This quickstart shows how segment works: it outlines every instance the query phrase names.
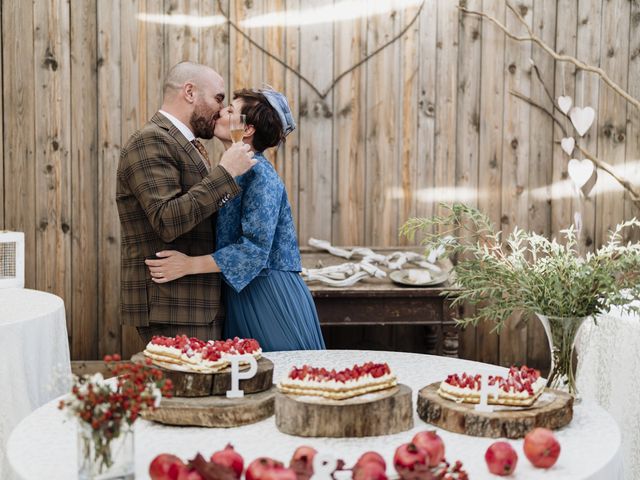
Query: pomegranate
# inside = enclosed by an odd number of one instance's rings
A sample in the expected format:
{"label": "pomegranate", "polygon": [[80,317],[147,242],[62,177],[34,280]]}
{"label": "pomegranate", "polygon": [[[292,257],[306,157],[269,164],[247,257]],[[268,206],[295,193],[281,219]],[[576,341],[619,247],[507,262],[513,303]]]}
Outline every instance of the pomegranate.
{"label": "pomegranate", "polygon": [[296,480],[297,478],[295,471],[293,469],[281,467],[275,467],[265,470],[260,480]]}
{"label": "pomegranate", "polygon": [[152,480],[176,480],[179,472],[179,468],[185,466],[181,459],[174,455],[164,453],[166,454],[160,454],[153,459],[149,467],[149,475]]}
{"label": "pomegranate", "polygon": [[212,454],[210,461],[219,465],[231,468],[234,471],[236,478],[240,478],[243,471],[244,462],[242,456],[236,452],[231,444],[227,444],[225,448]]}
{"label": "pomegranate", "polygon": [[429,467],[434,467],[440,464],[440,462],[445,458],[445,446],[443,441],[439,435],[434,431],[426,431],[417,433],[413,438],[412,441],[417,447],[421,448],[427,452],[429,457],[429,461],[428,463]]}
{"label": "pomegranate", "polygon": [[354,467],[352,471],[352,480],[387,480],[386,472],[385,471],[385,467],[376,460],[371,460],[364,463],[359,464],[357,463]]}
{"label": "pomegranate", "polygon": [[313,460],[317,452],[314,448],[307,446],[300,446],[294,452],[290,461],[289,468],[293,469],[299,479],[300,480],[310,478],[313,474]]}
{"label": "pomegranate", "polygon": [[175,480],[204,480],[200,473],[194,469],[192,469],[186,466],[179,467],[179,472]]}
{"label": "pomegranate", "polygon": [[523,449],[526,457],[536,468],[549,468],[555,464],[560,454],[561,446],[554,436],[551,430],[544,428],[536,428],[525,436]]}
{"label": "pomegranate", "polygon": [[426,451],[412,443],[406,443],[397,448],[394,457],[394,466],[401,478],[408,476],[413,472],[417,470],[428,470],[427,466],[429,461],[428,454]]}
{"label": "pomegranate", "polygon": [[382,468],[384,472],[386,469],[386,463],[384,459],[381,455],[376,452],[372,451],[368,451],[359,457],[354,467],[365,465],[364,464],[373,462],[379,464]]}
{"label": "pomegranate", "polygon": [[517,454],[510,444],[508,442],[498,441],[489,446],[485,454],[485,458],[489,471],[495,475],[504,476],[510,475],[515,470],[518,458]]}
{"label": "pomegranate", "polygon": [[251,462],[248,466],[245,473],[245,480],[261,480],[266,471],[271,469],[277,467],[283,468],[283,464],[280,462],[270,458],[266,457],[259,457]]}

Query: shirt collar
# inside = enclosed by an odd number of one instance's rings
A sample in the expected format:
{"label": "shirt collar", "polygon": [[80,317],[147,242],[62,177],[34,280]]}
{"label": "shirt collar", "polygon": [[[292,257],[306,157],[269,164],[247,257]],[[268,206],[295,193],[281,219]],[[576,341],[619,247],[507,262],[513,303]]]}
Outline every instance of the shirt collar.
{"label": "shirt collar", "polygon": [[167,112],[162,110],[159,110],[160,113],[164,115],[168,119],[169,119],[174,126],[182,133],[189,142],[192,142],[195,138],[195,136],[191,130],[182,122],[174,116]]}

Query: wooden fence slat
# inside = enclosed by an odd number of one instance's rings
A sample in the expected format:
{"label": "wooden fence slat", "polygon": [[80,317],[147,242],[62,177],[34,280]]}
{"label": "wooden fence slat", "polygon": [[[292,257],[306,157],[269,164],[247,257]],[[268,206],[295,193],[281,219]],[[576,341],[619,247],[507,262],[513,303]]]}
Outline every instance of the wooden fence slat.
{"label": "wooden fence slat", "polygon": [[[298,235],[298,240],[301,245],[306,245],[307,240],[300,238],[300,219],[299,186],[300,134],[300,78],[290,70],[285,70],[285,91],[297,126],[296,130],[289,134],[286,140],[283,151],[283,180],[289,196],[292,212]],[[288,25],[285,29],[285,57],[286,63],[294,69],[300,69],[300,28],[296,25]],[[285,7],[287,12],[300,9],[300,0],[285,0]]]}
{"label": "wooden fence slat", "polygon": [[71,198],[70,155],[71,137],[69,90],[70,80],[69,9],[64,0],[56,0],[49,2],[34,2],[34,42],[35,118],[35,165],[36,215],[38,226],[36,233],[36,288],[59,295],[67,304],[67,329],[72,333],[73,317],[71,286]]}
{"label": "wooden fence slat", "polygon": [[[199,56],[198,28],[193,24],[199,17],[199,0],[165,0],[165,10],[166,14],[171,16],[178,15],[184,15],[190,22],[174,24],[173,22],[169,22],[164,28],[165,42],[168,48],[165,51],[165,63],[169,68],[178,63],[184,61],[198,62]],[[149,50],[145,52],[149,55]],[[143,34],[140,38],[144,38]]]}
{"label": "wooden fence slat", "polygon": [[71,262],[72,295],[71,299],[72,335],[72,353],[74,358],[91,358],[98,350],[99,327],[98,316],[98,248],[98,225],[96,212],[100,210],[98,194],[99,165],[97,147],[98,115],[96,102],[86,102],[86,98],[95,97],[98,84],[96,72],[97,58],[96,31],[97,1],[72,0],[70,5],[71,43],[71,83],[64,86],[73,94],[65,96],[71,99],[71,194],[73,201],[71,205],[72,228],[71,233],[73,258],[83,260]]}
{"label": "wooden fence slat", "polygon": [[[419,60],[418,53],[420,44],[419,29],[419,23],[415,22],[400,39],[399,51],[400,63],[399,70],[401,74],[399,92],[400,117],[398,121],[398,140],[400,144],[399,161],[397,161],[400,197],[398,201],[398,227],[408,219],[415,216],[415,200],[418,142],[416,135]],[[400,13],[400,24],[402,29],[416,16],[419,6],[404,8]],[[404,245],[409,244],[405,238],[398,239],[398,232],[395,231],[395,242]]]}
{"label": "wooden fence slat", "polygon": [[[419,60],[418,53],[420,44],[419,23],[415,22],[399,39],[399,54],[400,64],[398,68],[400,75],[398,93],[398,106],[399,114],[397,122],[399,149],[396,165],[397,173],[397,210],[398,222],[394,233],[395,238],[390,241],[404,246],[410,244],[406,238],[400,237],[397,228],[410,218],[415,216],[415,200],[418,142],[416,135],[417,103],[419,79]],[[400,345],[411,350],[418,350],[425,345],[428,328],[422,328],[410,325],[400,325],[391,327],[391,336],[394,345]],[[400,30],[404,28],[415,16],[418,12],[419,5],[405,8],[397,12],[400,19]]]}
{"label": "wooden fence slat", "polygon": [[[554,131],[553,168],[551,193],[552,197],[551,210],[551,236],[559,238],[560,230],[568,227],[573,221],[573,187],[567,173],[568,157],[560,147],[562,131],[557,127]],[[576,50],[577,14],[574,0],[558,0],[557,12],[561,12],[562,19],[558,18],[558,24],[562,27],[556,29],[556,51],[560,53],[575,56]],[[555,85],[555,98],[562,96],[570,96],[575,101],[575,69],[573,65],[567,62],[558,62],[556,66]],[[563,120],[567,132],[571,132],[572,136],[574,131],[570,121]]]}
{"label": "wooden fence slat", "polygon": [[[577,34],[577,46],[576,51],[578,58],[592,65],[600,65],[601,54],[600,49],[600,37],[602,21],[602,0],[590,0],[579,2]],[[581,144],[591,152],[598,152],[598,134],[600,122],[597,108],[599,101],[599,77],[585,72],[578,72],[576,80],[576,95],[581,103],[591,106],[596,109],[596,117],[590,130],[581,140]],[[576,211],[580,211],[582,218],[582,228],[579,241],[583,252],[594,249],[594,237],[596,229],[596,213],[597,195],[591,193],[589,197],[574,201]]]}
{"label": "wooden fence slat", "polygon": [[[234,89],[260,87],[264,81],[263,74],[263,54],[245,38],[231,28],[230,39],[231,57],[229,65],[231,82],[229,93],[231,98]],[[243,27],[242,21],[250,17],[259,16],[264,13],[264,2],[231,1],[231,19],[254,41],[260,45],[264,45],[264,28],[251,28]]]}
{"label": "wooden fence slat", "polygon": [[[456,176],[455,185],[456,197],[470,205],[478,207],[478,171],[480,116],[480,87],[479,76],[482,69],[481,22],[477,17],[462,15],[460,19],[459,30],[459,47],[457,59],[458,81],[456,140]],[[476,328],[471,326],[464,329],[460,335],[460,344],[459,348],[460,356],[466,358],[476,358]],[[478,11],[482,10],[482,0],[472,0],[467,3],[467,8]],[[464,305],[464,311],[468,316],[476,311],[471,305]]]}
{"label": "wooden fence slat", "polygon": [[[336,86],[333,100],[334,162],[333,171],[334,199],[333,197],[334,212],[332,218],[332,242],[338,245],[364,245],[364,233],[363,222],[365,203],[364,191],[365,187],[365,111],[366,73],[363,68],[358,68],[343,77]],[[366,55],[367,47],[367,19],[362,17],[349,22],[336,22],[334,29],[334,71],[337,75],[347,70]],[[409,120],[415,125],[415,117]]]}
{"label": "wooden fence slat", "polygon": [[[286,95],[284,90],[285,84],[285,68],[281,65],[273,60],[265,54],[261,52],[262,58],[263,70],[261,83],[265,83],[271,86],[277,91],[281,92]],[[264,27],[263,40],[266,50],[280,58],[285,58],[285,28],[281,25],[270,25]],[[283,178],[284,172],[284,152],[282,148],[268,148],[264,155],[269,159],[276,169],[279,175]],[[275,13],[284,14],[284,0],[267,0],[264,4],[264,13],[275,14]]]}
{"label": "wooden fence slat", "polygon": [[[220,24],[204,27],[199,29],[199,62],[212,67],[222,76],[225,82],[225,91],[227,96],[225,99],[225,106],[230,99],[228,98],[231,94],[229,80],[229,24],[225,22]],[[205,18],[215,18],[227,13],[229,10],[229,0],[220,1],[223,11],[219,9],[218,1],[200,0],[200,15]],[[223,144],[214,138],[203,142],[214,164],[218,162],[224,152]]]}
{"label": "wooden fence slat", "polygon": [[[505,54],[505,39],[503,33],[487,20],[482,21],[482,56],[483,68],[480,75],[480,96],[481,100],[480,111],[480,140],[478,170],[478,205],[481,211],[485,212],[496,227],[500,228],[502,212],[501,197],[503,117],[504,93],[504,77],[503,70]],[[479,361],[497,364],[499,360],[499,346],[498,337],[491,331],[493,325],[487,322],[478,325],[476,332],[476,354]],[[505,18],[505,7],[503,2],[498,0],[483,0],[483,11],[504,22]]]}
{"label": "wooden fence slat", "polygon": [[[163,82],[170,66],[165,63],[165,57],[164,52],[168,49],[174,48],[173,45],[166,45],[166,27],[164,23],[158,22],[147,22],[140,28],[144,28],[140,35],[144,35],[145,57],[141,62],[145,61],[146,83],[146,108],[144,112],[141,112],[141,119],[143,122],[155,114],[160,108],[162,104],[163,92]],[[146,15],[160,15],[164,14],[164,6],[162,1],[147,1],[145,8]]]}
{"label": "wooden fence slat", "polygon": [[[398,210],[401,183],[398,177],[399,131],[398,127],[400,107],[397,93],[400,86],[400,75],[398,70],[399,46],[395,42],[367,62],[366,123],[366,146],[365,227],[365,243],[369,245],[391,245],[397,241],[399,219]],[[397,10],[393,10],[369,17],[367,29],[367,51],[371,52],[398,34],[401,29]]]}
{"label": "wooden fence slat", "polygon": [[[636,186],[640,186],[640,110],[629,104],[627,110],[627,133],[625,174]],[[630,19],[631,19],[628,64],[628,91],[635,98],[640,98],[640,3],[632,1]],[[624,219],[640,218],[640,210],[630,200],[629,196],[625,193]],[[625,234],[625,241],[640,241],[640,229],[637,228]]]}
{"label": "wooden fence slat", "polygon": [[122,58],[121,41],[121,4],[97,1],[97,14],[98,86],[97,90],[98,110],[98,195],[100,208],[98,213],[99,231],[97,246],[98,254],[98,301],[99,349],[90,358],[99,358],[107,354],[123,352],[119,305],[120,293],[120,227],[115,198],[116,192],[116,172],[122,143],[121,136],[121,124],[123,116],[121,87],[131,88],[131,84],[120,82],[125,68],[118,60]]}
{"label": "wooden fence slat", "polygon": [[[553,154],[553,133],[555,126],[551,118],[536,108],[531,108],[529,119],[529,159],[528,163],[529,217],[529,229],[543,235],[549,235],[551,230],[550,200],[548,186],[552,181],[552,165],[549,160]],[[527,319],[527,365],[537,368],[547,368],[550,361],[546,336],[540,322],[532,316]],[[537,35],[550,45],[555,45],[556,19],[556,0],[542,0],[533,3],[533,28]],[[536,45],[532,45],[531,57],[538,68],[547,88],[552,89],[554,84],[555,64],[554,59]],[[542,84],[532,71],[531,76],[531,98],[553,112],[553,103],[547,96]]]}
{"label": "wooden fence slat", "polygon": [[[530,105],[511,95],[511,91],[516,90],[528,96],[531,92],[531,43],[506,39],[504,66],[505,70],[504,111],[502,185],[502,205],[501,228],[505,237],[511,233],[516,226],[528,230],[529,206],[528,182],[529,172],[529,164]],[[500,335],[500,364],[509,365],[526,362],[527,336],[527,325],[520,315],[515,315],[507,321]],[[533,5],[530,0],[517,3],[517,7],[528,25],[532,27],[533,13]],[[511,11],[506,12],[506,26],[513,31],[524,33],[525,29]]]}
{"label": "wooden fence slat", "polygon": [[[144,22],[132,22],[127,19],[137,18],[137,14],[146,12],[146,0],[133,0],[120,4],[121,83],[121,117],[120,121],[121,133],[121,143],[124,144],[132,134],[148,121],[146,115],[146,85],[147,81],[146,68],[146,27]],[[135,328],[131,326],[122,326],[122,354],[124,358],[129,358],[144,347]],[[171,56],[176,55],[174,49],[178,47],[169,41],[165,44],[173,46],[167,49],[167,55]],[[113,173],[115,185],[115,169]],[[119,222],[117,226],[119,232]]]}
{"label": "wooden fence slat", "polygon": [[36,214],[35,191],[35,133],[34,128],[35,106],[34,93],[35,89],[34,62],[24,60],[34,58],[34,30],[32,10],[24,8],[24,3],[17,0],[2,2],[3,90],[3,104],[5,116],[4,144],[5,204],[5,227],[11,230],[23,231],[25,235],[25,287],[36,288],[36,229],[39,223]]}
{"label": "wooden fence slat", "polygon": [[[611,78],[623,88],[627,86],[628,62],[629,54],[630,2],[623,0],[613,0],[603,3],[602,10],[601,57],[601,67],[610,74]],[[598,141],[598,156],[614,167],[619,168],[624,167],[627,130],[627,102],[609,87],[601,84],[597,114],[599,120]],[[596,244],[601,245],[609,237],[608,232],[619,222],[623,220],[624,210],[624,198],[618,185],[610,177],[601,171],[595,188],[610,186],[612,190],[599,193],[596,208]]]}
{"label": "wooden fence slat", "polygon": [[[332,227],[332,142],[332,111],[333,93],[322,99],[303,82],[300,87],[300,107],[298,123],[300,130],[299,142],[305,148],[300,152],[299,175],[299,208],[305,213],[299,217],[299,243],[306,244],[310,236],[330,240]],[[322,90],[329,85],[334,76],[333,66],[330,60],[333,53],[333,24],[318,23],[304,26],[300,32],[300,73],[311,80]],[[313,9],[333,4],[333,0],[319,0],[313,3]],[[301,1],[302,12],[311,8]]]}
{"label": "wooden fence slat", "polygon": [[[435,186],[434,172],[436,160],[435,155],[435,114],[436,92],[436,65],[434,61],[423,61],[419,63],[418,114],[417,119],[418,161],[416,179],[415,211],[418,217],[431,217],[435,212],[435,206],[438,200],[433,194]],[[421,58],[436,59],[437,5],[439,0],[426,0],[420,15],[420,44],[419,49]]]}

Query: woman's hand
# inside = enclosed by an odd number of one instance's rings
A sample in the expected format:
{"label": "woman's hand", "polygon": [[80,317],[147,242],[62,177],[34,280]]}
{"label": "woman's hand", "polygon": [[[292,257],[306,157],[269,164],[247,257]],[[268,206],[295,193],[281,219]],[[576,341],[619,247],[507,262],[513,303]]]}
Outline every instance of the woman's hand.
{"label": "woman's hand", "polygon": [[193,271],[192,258],[180,252],[172,250],[157,252],[155,256],[163,258],[157,259],[149,259],[145,260],[145,264],[149,267],[152,279],[156,283],[166,283],[177,279],[189,274],[195,273]]}

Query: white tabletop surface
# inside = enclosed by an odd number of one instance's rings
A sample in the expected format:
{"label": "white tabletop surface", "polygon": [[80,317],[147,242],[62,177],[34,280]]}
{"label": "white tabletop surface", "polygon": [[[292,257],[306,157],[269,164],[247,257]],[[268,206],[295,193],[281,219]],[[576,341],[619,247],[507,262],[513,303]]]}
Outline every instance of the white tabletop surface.
{"label": "white tabletop surface", "polygon": [[[135,445],[136,479],[148,478],[148,465],[159,453],[172,453],[186,460],[199,452],[207,457],[230,442],[245,459],[245,464],[259,456],[270,456],[287,463],[296,447],[306,444],[341,458],[350,466],[366,450],[375,450],[382,454],[388,463],[388,473],[392,473],[392,460],[395,449],[401,444],[409,442],[416,432],[435,428],[423,422],[415,413],[415,427],[410,431],[381,437],[332,439],[326,438],[304,438],[287,435],[278,431],[273,417],[255,424],[231,429],[215,429],[188,427],[170,427],[141,420],[137,423]],[[514,479],[552,479],[557,480],[604,479],[609,480],[621,478],[620,430],[610,415],[594,403],[584,402],[575,407],[573,422],[555,433],[563,449],[557,464],[548,471],[534,469],[522,453],[522,440],[509,440],[520,456]],[[9,442],[9,458],[14,468],[26,479],[75,479],[76,456],[74,428],[56,408],[56,402],[51,402],[23,420],[13,433]],[[294,365],[308,364],[340,368],[367,361],[388,362],[400,381],[413,389],[415,410],[417,392],[421,387],[444,378],[448,373],[465,371],[481,373],[495,372],[498,367],[462,360],[420,354],[360,351],[271,352],[264,355],[275,362],[274,379],[279,379]],[[472,437],[438,430],[446,445],[446,455],[449,460],[461,460],[472,479],[496,478],[488,473],[484,460],[484,452],[495,439]]]}
{"label": "white tabletop surface", "polygon": [[0,396],[0,478],[7,480],[13,477],[6,458],[6,446],[11,430],[26,416],[40,406],[68,391],[68,383],[57,381],[61,379],[68,379],[71,372],[64,303],[61,298],[51,294],[35,290],[12,288],[0,289],[0,382],[2,389]]}

